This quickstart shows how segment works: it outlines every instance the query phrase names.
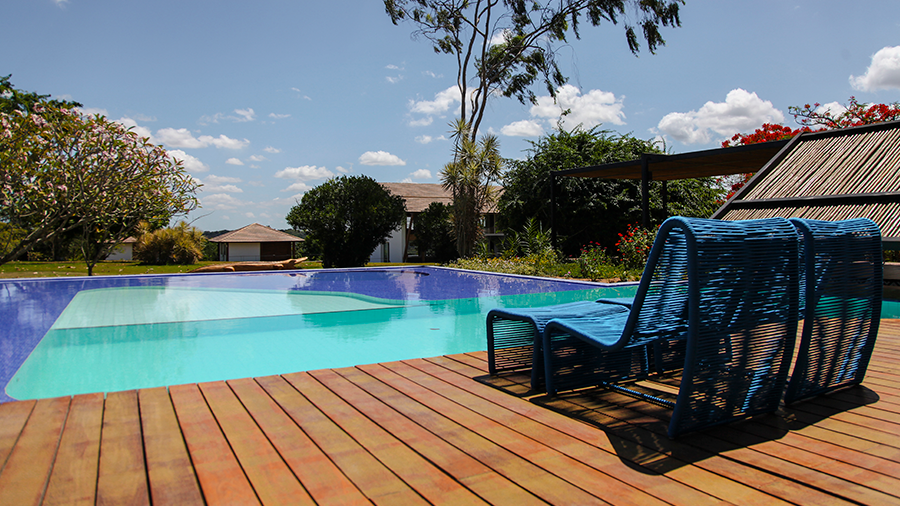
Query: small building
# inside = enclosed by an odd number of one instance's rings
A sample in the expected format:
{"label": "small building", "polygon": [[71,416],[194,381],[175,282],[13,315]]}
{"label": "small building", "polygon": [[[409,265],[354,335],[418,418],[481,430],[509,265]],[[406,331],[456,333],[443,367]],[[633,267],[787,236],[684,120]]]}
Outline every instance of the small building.
{"label": "small building", "polygon": [[105,259],[109,261],[133,261],[133,249],[134,245],[138,240],[134,237],[128,237],[113,249]]}
{"label": "small building", "polygon": [[[407,216],[404,224],[399,228],[371,254],[369,262],[389,262],[394,263],[407,262],[410,256],[418,256],[418,252],[412,245],[412,241],[415,237],[415,218],[424,211],[434,202],[438,202],[452,206],[453,200],[451,192],[445,189],[442,184],[428,183],[380,183],[394,195],[401,196],[405,202]],[[497,211],[495,205],[482,215],[484,236],[491,244],[491,249],[495,249],[504,236],[495,226]]]}
{"label": "small building", "polygon": [[225,233],[208,240],[214,243],[218,243],[219,260],[236,262],[243,261],[275,261],[291,259],[293,255],[293,244],[304,240],[303,239],[259,224],[254,223],[240,229]]}

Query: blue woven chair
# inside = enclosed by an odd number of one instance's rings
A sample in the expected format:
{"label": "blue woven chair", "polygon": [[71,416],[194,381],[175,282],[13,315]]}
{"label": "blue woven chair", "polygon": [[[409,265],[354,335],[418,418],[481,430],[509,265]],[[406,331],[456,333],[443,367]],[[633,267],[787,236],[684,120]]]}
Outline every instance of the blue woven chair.
{"label": "blue woven chair", "polygon": [[877,225],[869,219],[856,219],[833,222],[797,219],[790,219],[800,233],[802,249],[801,264],[802,275],[801,292],[803,327],[797,358],[784,399],[788,404],[862,382],[873,350],[880,321],[883,283],[881,234]]}
{"label": "blue woven chair", "polygon": [[531,388],[537,391],[544,388],[543,366],[544,362],[541,346],[544,327],[549,320],[556,318],[600,318],[609,317],[617,313],[628,314],[633,299],[622,299],[603,299],[596,301],[580,301],[564,304],[524,308],[494,309],[488,312],[487,321],[488,363],[490,375],[495,375],[502,371],[531,370]]}
{"label": "blue woven chair", "polygon": [[[702,428],[776,410],[784,392],[797,332],[799,303],[799,239],[795,228],[785,219],[729,221],[677,217],[668,219],[660,228],[630,312],[603,318],[556,318],[546,323],[543,339],[547,392],[552,395],[564,390],[593,386],[607,386],[673,410],[668,432],[671,437]],[[679,361],[683,368],[677,399],[672,400],[634,389],[630,383],[649,377],[648,346],[679,350],[679,344],[684,353],[675,353],[670,366]]]}

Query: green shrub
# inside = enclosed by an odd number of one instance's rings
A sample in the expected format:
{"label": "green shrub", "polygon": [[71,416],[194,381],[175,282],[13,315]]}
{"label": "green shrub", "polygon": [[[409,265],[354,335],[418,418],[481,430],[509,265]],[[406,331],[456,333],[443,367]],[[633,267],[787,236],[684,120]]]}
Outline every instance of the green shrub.
{"label": "green shrub", "polygon": [[619,233],[619,240],[616,244],[623,265],[627,268],[635,269],[642,268],[646,263],[656,235],[656,231],[647,229],[634,224],[629,224],[625,233]]}
{"label": "green shrub", "polygon": [[203,257],[203,251],[207,241],[200,230],[190,226],[184,221],[175,226],[141,234],[134,246],[134,259],[146,264],[160,265],[169,264],[188,265],[196,263]]}

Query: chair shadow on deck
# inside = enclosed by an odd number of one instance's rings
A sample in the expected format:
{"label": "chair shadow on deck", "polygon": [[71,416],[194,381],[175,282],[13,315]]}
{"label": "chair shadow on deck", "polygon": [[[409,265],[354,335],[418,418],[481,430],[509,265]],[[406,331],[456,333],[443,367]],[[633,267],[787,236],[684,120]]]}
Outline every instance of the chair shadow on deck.
{"label": "chair shadow on deck", "polygon": [[[707,459],[781,439],[791,431],[800,431],[838,414],[878,402],[880,396],[863,385],[854,386],[789,406],[782,405],[777,412],[714,427],[681,436],[676,441],[667,437],[667,428],[671,411],[604,387],[589,388],[551,396],[530,389],[530,375],[526,371],[475,377],[477,381],[570,418],[596,427],[606,433],[613,448],[624,465],[647,474],[664,474]],[[665,396],[668,389],[663,385],[658,391],[659,384],[644,382],[648,391]]]}

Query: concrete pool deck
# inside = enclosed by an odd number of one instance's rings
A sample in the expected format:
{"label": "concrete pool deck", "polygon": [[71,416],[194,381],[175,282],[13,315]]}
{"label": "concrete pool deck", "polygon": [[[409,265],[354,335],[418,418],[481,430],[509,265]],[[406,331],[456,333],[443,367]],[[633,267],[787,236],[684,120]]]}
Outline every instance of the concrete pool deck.
{"label": "concrete pool deck", "polygon": [[549,398],[527,392],[525,375],[486,376],[486,354],[481,352],[336,369],[103,394],[0,403],[0,504],[533,504],[797,504],[900,504],[900,320],[884,319],[864,385],[779,410],[777,414],[707,430],[672,441],[666,438],[665,410],[600,388]]}

